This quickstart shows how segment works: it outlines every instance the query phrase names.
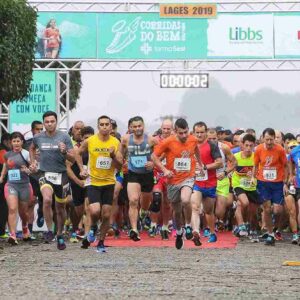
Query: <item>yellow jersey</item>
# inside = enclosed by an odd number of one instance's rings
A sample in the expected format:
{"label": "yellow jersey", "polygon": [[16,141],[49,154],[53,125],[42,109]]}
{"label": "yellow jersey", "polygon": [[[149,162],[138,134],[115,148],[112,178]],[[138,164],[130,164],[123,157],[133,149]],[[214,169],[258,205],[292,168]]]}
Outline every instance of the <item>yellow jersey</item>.
{"label": "yellow jersey", "polygon": [[112,136],[110,136],[108,140],[104,141],[100,140],[98,134],[92,136],[87,139],[88,146],[89,160],[89,166],[90,184],[94,186],[103,186],[108,185],[115,184],[116,181],[115,176],[115,166],[113,161],[110,155],[109,148],[113,147],[116,152],[120,144],[119,140]]}

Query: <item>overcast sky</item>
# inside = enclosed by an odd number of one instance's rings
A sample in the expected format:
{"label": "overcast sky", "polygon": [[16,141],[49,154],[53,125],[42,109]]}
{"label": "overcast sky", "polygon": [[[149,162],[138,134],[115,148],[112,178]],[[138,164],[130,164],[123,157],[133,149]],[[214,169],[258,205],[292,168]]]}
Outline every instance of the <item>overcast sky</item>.
{"label": "overcast sky", "polygon": [[191,127],[195,121],[203,120],[210,126],[222,125],[227,128],[234,129],[238,127],[253,127],[258,130],[270,126],[287,131],[300,132],[300,123],[299,119],[300,109],[300,72],[210,72],[210,89],[161,89],[159,82],[159,72],[82,72],[82,81],[83,85],[77,107],[71,114],[71,123],[82,118],[87,124],[95,126],[97,117],[103,114],[107,114],[118,121],[120,132],[124,133],[128,119],[136,114],[144,117],[147,128],[150,132],[156,129],[160,124],[159,117],[167,115],[186,116]]}

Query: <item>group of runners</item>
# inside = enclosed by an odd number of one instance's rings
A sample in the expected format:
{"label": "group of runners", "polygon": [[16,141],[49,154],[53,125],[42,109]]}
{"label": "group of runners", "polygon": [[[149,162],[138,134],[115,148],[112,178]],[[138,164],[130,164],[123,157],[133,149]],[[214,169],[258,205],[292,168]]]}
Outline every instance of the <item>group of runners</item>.
{"label": "group of runners", "polygon": [[183,248],[185,239],[193,241],[196,246],[201,246],[201,240],[207,238],[209,243],[217,243],[219,231],[230,230],[238,237],[249,237],[254,243],[263,240],[266,245],[274,245],[276,240],[282,239],[281,231],[287,227],[292,231],[292,244],[299,244],[298,227],[300,223],[300,216],[297,212],[300,195],[300,146],[296,137],[290,133],[285,134],[271,128],[266,128],[258,139],[254,129],[238,130],[233,133],[221,127],[210,128],[203,122],[196,122],[191,129],[185,119],[177,119],[175,123],[169,119],[163,120],[160,129],[152,135],[146,133],[143,119],[139,116],[131,118],[128,123],[128,131],[122,138],[117,131],[117,123],[106,115],[100,116],[97,121],[97,131],[80,121],[76,121],[68,134],[57,129],[57,114],[49,110],[43,116],[43,122],[36,121],[32,123],[32,138],[26,141],[20,132],[10,134],[10,147],[3,155],[3,165],[0,177],[0,184],[4,183],[4,194],[8,207],[8,243],[18,245],[17,216],[21,219],[23,240],[33,240],[32,225],[34,218],[34,205],[38,203],[37,225],[41,227],[45,224],[47,230],[44,234],[45,243],[56,241],[58,250],[66,249],[66,226],[70,229],[70,242],[81,242],[81,248],[87,248],[94,243],[98,252],[106,252],[104,241],[107,235],[114,235],[117,239],[125,228],[129,238],[136,242],[140,241],[140,232],[145,229],[151,238],[160,235],[162,240],[168,240],[174,231],[176,249]]}

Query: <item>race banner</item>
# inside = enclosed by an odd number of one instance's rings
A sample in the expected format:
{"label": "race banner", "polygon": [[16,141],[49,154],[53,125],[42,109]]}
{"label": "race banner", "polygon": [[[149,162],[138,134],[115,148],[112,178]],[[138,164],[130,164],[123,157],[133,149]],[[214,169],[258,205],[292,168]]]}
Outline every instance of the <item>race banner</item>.
{"label": "race banner", "polygon": [[300,13],[279,13],[274,15],[274,21],[275,43],[275,58],[291,59],[292,58],[300,58]]}
{"label": "race banner", "polygon": [[119,59],[203,59],[207,57],[207,29],[208,23],[207,19],[166,19],[160,18],[159,14],[153,13],[143,13],[139,14],[133,13],[114,13],[110,14],[99,14],[99,24],[98,37],[99,41],[98,54],[98,58]]}
{"label": "race banner", "polygon": [[18,131],[24,134],[30,131],[31,127],[31,123],[35,120],[42,121],[42,115],[47,111],[51,110],[56,112],[56,72],[52,71],[34,71],[29,94],[26,98],[21,101],[14,101],[10,103],[9,108],[9,132]]}
{"label": "race banner", "polygon": [[[208,5],[169,4],[162,5],[159,13],[124,13],[42,12],[38,13],[36,59],[107,59],[111,60],[126,59],[164,60],[215,59],[273,59],[280,58],[291,59],[300,57],[300,13],[218,13]],[[193,10],[197,8],[197,13],[194,18]]]}
{"label": "race banner", "polygon": [[257,58],[255,59],[270,59],[274,57],[273,40],[273,14],[219,14],[218,19],[212,19],[208,21],[208,33],[207,31],[208,41],[207,56],[211,59],[219,59],[217,58],[228,59],[232,58],[237,59]]}
{"label": "race banner", "polygon": [[75,58],[79,59],[90,58],[96,58],[97,52],[97,14],[93,13],[70,13],[58,12],[52,13],[42,12],[38,14],[37,27],[37,46],[35,56],[37,58],[53,59],[58,58]]}

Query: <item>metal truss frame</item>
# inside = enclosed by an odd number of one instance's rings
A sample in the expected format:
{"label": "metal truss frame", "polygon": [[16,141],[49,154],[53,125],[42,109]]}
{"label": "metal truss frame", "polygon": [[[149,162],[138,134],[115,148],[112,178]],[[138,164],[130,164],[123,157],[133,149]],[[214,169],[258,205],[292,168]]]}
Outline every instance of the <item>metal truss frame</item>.
{"label": "metal truss frame", "polygon": [[98,59],[90,60],[71,60],[67,59],[61,60],[58,59],[54,60],[35,60],[34,69],[37,70],[72,71],[155,71],[186,72],[212,71],[210,72],[227,71],[291,71],[300,71],[300,60],[271,60],[230,60],[226,61],[216,60],[102,60]]}
{"label": "metal truss frame", "polygon": [[9,132],[8,124],[9,116],[9,105],[7,105],[1,102],[0,105],[0,135],[2,136],[3,131],[5,132]]}
{"label": "metal truss frame", "polygon": [[69,128],[69,122],[70,92],[70,76],[68,71],[59,71],[58,70],[56,79],[57,101],[58,125],[58,127],[62,130],[67,131]]}
{"label": "metal truss frame", "polygon": [[[54,0],[50,1],[34,0],[28,0],[29,5],[36,7],[39,11],[56,12],[54,11],[67,12],[141,12],[159,12],[159,4],[163,2],[159,0],[135,0],[127,1],[113,0],[109,1],[105,0],[95,0],[93,1],[89,0],[85,1],[81,0]],[[225,1],[216,1],[218,12],[222,13],[241,12],[283,12],[300,11],[300,5],[299,1],[289,1],[291,0],[283,1],[284,0],[274,1],[238,1],[233,0]],[[193,3],[206,3],[209,1],[199,0]],[[173,3],[177,3],[179,1],[173,1]],[[186,1],[190,3],[194,1]]]}

